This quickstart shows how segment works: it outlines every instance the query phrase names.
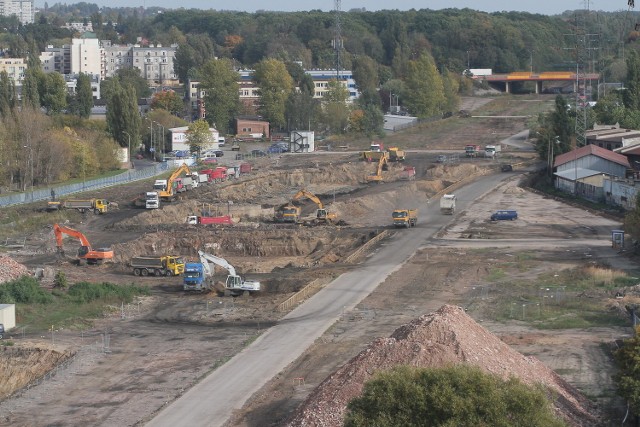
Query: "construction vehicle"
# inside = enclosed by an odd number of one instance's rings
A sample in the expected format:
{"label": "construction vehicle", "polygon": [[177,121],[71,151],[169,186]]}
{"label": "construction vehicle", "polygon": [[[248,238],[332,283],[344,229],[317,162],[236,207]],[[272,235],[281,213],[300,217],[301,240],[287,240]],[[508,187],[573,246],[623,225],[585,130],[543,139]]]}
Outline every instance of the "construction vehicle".
{"label": "construction vehicle", "polygon": [[378,161],[375,174],[367,175],[365,178],[367,182],[377,182],[379,183],[383,181],[382,172],[388,170],[388,165],[387,156],[382,156]]}
{"label": "construction vehicle", "polygon": [[167,256],[147,256],[133,257],[130,262],[130,265],[133,269],[133,274],[136,276],[146,276],[150,275],[161,276],[177,276],[183,273],[185,269],[185,264],[182,257],[169,255]]}
{"label": "construction vehicle", "polygon": [[484,151],[486,159],[487,158],[495,158],[501,150],[501,146],[499,145],[486,145]]}
{"label": "construction vehicle", "polygon": [[411,166],[405,166],[399,176],[400,180],[415,180],[416,176],[416,168]]}
{"label": "construction vehicle", "polygon": [[203,269],[205,277],[209,276],[213,276],[213,270],[209,264],[212,263],[221,267],[228,271],[228,275],[225,282],[225,293],[228,293],[233,296],[237,296],[243,294],[248,294],[262,290],[261,289],[261,284],[257,281],[246,281],[240,276],[236,274],[235,268],[224,259],[201,251],[198,252]]}
{"label": "construction vehicle", "polygon": [[276,222],[281,222],[298,223],[300,219],[301,215],[301,208],[290,203],[285,204],[276,209],[275,218]]}
{"label": "construction vehicle", "polygon": [[397,147],[390,147],[388,151],[389,155],[389,161],[404,161],[406,157],[406,151],[402,150]]}
{"label": "construction vehicle", "polygon": [[[210,284],[203,268],[203,264],[199,262],[189,262],[185,264],[185,268],[183,276],[183,291],[199,291],[201,292],[210,287]],[[211,277],[209,275],[209,280]]]}
{"label": "construction vehicle", "polygon": [[113,258],[113,250],[109,248],[101,248],[93,249],[85,235],[79,231],[54,223],[53,228],[57,244],[58,253],[64,256],[63,238],[65,234],[71,237],[75,237],[79,240],[81,245],[77,253],[77,261],[80,266],[86,262],[88,264],[101,264],[102,262]]}
{"label": "construction vehicle", "polygon": [[158,209],[160,205],[160,202],[158,192],[154,191],[155,192],[146,192],[145,195],[145,208],[148,209]]}
{"label": "construction vehicle", "polygon": [[456,196],[453,194],[445,194],[440,200],[440,205],[441,213],[446,214],[453,215],[455,211],[456,203]]}
{"label": "construction vehicle", "polygon": [[205,224],[222,224],[233,225],[232,219],[230,215],[210,216],[189,215],[186,222],[190,225]]}
{"label": "construction vehicle", "polygon": [[103,214],[108,212],[109,202],[103,199],[86,199],[82,200],[78,199],[69,199],[71,200],[55,201],[49,201],[46,210],[50,212],[63,209],[76,209],[82,213],[92,211],[96,214]]}
{"label": "construction vehicle", "polygon": [[369,161],[378,160],[382,157],[388,157],[389,153],[384,149],[384,144],[376,142],[372,142],[370,146],[368,151],[364,151],[360,153],[361,160]]}
{"label": "construction vehicle", "polygon": [[482,150],[481,146],[477,145],[469,144],[465,146],[465,152],[467,157],[469,157],[473,158],[478,157],[480,153]]}
{"label": "construction vehicle", "polygon": [[156,180],[154,187],[155,190],[158,190],[158,195],[162,201],[173,201],[176,196],[177,190],[175,187],[176,181],[180,176],[184,172],[188,176],[193,175],[189,168],[186,164],[182,164],[179,168],[175,170],[167,180]]}
{"label": "construction vehicle", "polygon": [[395,209],[392,214],[393,225],[396,227],[404,227],[406,228],[415,227],[417,223],[418,209]]}
{"label": "construction vehicle", "polygon": [[305,197],[313,201],[317,206],[317,208],[315,216],[314,221],[319,222],[328,222],[333,223],[337,221],[337,214],[328,212],[319,198],[314,194],[304,189],[301,189],[293,196],[292,201],[293,202],[297,201]]}

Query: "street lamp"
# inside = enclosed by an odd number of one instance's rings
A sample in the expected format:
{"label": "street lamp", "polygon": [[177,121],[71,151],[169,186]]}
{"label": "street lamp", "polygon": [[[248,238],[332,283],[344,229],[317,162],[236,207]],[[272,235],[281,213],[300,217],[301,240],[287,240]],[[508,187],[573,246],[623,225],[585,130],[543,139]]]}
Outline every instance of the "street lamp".
{"label": "street lamp", "polygon": [[549,139],[549,144],[550,158],[548,159],[549,163],[549,168],[550,174],[552,177],[553,173],[554,153],[554,146],[560,144],[560,137],[556,135],[553,139]]}

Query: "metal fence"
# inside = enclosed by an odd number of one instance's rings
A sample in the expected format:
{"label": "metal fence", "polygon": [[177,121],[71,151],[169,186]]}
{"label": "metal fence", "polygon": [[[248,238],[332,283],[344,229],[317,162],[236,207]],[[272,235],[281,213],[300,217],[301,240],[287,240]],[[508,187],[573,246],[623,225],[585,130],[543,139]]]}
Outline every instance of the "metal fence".
{"label": "metal fence", "polygon": [[70,184],[48,188],[35,189],[24,193],[17,193],[0,197],[0,207],[28,203],[51,199],[53,190],[56,197],[65,196],[71,194],[103,188],[135,181],[152,177],[166,172],[170,167],[167,162],[163,162],[150,167],[131,170],[117,175],[85,181],[80,183]]}

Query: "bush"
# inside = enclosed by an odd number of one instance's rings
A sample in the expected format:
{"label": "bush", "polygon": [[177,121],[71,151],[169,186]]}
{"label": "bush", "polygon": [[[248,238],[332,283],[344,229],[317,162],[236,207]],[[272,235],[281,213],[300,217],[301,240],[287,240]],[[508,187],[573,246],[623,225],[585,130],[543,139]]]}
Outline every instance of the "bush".
{"label": "bush", "polygon": [[68,282],[66,276],[63,271],[58,271],[55,276],[53,284],[54,288],[65,289],[68,287]]}
{"label": "bush", "polygon": [[42,304],[47,304],[53,302],[53,297],[45,290],[41,288],[37,280],[30,276],[23,276],[18,279],[6,283],[0,286],[0,300],[4,303]]}
{"label": "bush", "polygon": [[132,285],[121,286],[110,283],[98,283],[80,282],[73,285],[69,288],[68,295],[72,301],[79,304],[92,302],[98,300],[117,299],[126,302],[131,302],[136,295],[145,295],[149,294],[149,290],[143,287]]}

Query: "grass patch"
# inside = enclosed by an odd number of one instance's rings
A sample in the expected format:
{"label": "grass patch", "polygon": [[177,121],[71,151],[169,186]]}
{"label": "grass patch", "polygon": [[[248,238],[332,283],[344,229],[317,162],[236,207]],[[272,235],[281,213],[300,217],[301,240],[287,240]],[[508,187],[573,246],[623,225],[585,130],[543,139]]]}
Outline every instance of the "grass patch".
{"label": "grass patch", "polygon": [[36,280],[28,275],[21,278],[7,283],[0,287],[0,300],[6,303],[16,303],[16,318],[21,325],[26,325],[35,330],[47,330],[53,326],[71,329],[81,329],[91,326],[92,320],[101,317],[114,306],[118,306],[122,303],[131,303],[136,296],[150,294],[149,288],[132,285],[126,285],[122,286],[109,283],[96,283],[80,282],[73,285],[66,291],[58,289],[52,292],[41,288]]}
{"label": "grass patch", "polygon": [[491,268],[489,272],[489,273],[485,279],[486,280],[490,282],[496,282],[502,280],[506,277],[506,271],[501,268]]}

